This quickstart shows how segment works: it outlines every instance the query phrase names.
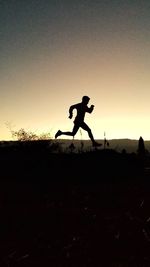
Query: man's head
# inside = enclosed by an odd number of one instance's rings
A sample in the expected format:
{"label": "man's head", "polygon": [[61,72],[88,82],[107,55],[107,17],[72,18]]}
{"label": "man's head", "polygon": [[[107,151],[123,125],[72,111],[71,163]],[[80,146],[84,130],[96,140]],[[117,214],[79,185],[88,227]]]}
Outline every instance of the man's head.
{"label": "man's head", "polygon": [[83,96],[82,98],[82,102],[87,104],[89,101],[91,99],[87,96]]}

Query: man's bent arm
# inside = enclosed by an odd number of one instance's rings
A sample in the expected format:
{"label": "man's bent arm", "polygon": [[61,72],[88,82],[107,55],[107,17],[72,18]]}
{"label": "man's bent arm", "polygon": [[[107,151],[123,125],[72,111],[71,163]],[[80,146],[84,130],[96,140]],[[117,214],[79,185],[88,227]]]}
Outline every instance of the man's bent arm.
{"label": "man's bent arm", "polygon": [[76,105],[72,105],[71,107],[70,105],[69,112],[69,118],[71,119],[73,115],[73,109],[77,108],[76,107]]}
{"label": "man's bent arm", "polygon": [[93,111],[94,107],[94,105],[91,105],[91,107],[87,107],[87,112],[90,113]]}

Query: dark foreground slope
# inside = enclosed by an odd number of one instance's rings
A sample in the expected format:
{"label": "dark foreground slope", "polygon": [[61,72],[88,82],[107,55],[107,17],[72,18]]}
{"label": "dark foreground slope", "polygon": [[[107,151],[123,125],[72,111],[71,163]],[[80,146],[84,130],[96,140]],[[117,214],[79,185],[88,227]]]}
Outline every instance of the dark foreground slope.
{"label": "dark foreground slope", "polygon": [[0,210],[1,214],[0,227],[0,266],[19,266],[24,267],[37,266],[60,266],[65,267],[88,266],[93,267],[97,266],[118,267],[150,266],[150,201],[149,176],[144,170],[144,165],[142,159],[133,154],[122,155],[110,150],[94,151],[90,153],[78,154],[54,154],[44,148],[27,148],[15,150],[1,150],[0,156],[1,164],[0,195]]}
{"label": "dark foreground slope", "polygon": [[115,150],[109,149],[98,149],[92,150],[88,152],[78,153],[62,153],[60,152],[54,153],[52,147],[49,147],[47,142],[31,141],[17,143],[12,146],[0,147],[0,157],[2,177],[9,179],[23,179],[31,181],[35,179],[41,183],[42,182],[47,180],[51,183],[60,182],[64,183],[66,181],[70,183],[79,182],[79,183],[90,182],[100,182],[110,180],[123,180],[123,178],[128,179],[130,174],[133,180],[134,178],[143,171],[143,163],[140,157],[139,157],[134,153],[129,154],[116,152]]}

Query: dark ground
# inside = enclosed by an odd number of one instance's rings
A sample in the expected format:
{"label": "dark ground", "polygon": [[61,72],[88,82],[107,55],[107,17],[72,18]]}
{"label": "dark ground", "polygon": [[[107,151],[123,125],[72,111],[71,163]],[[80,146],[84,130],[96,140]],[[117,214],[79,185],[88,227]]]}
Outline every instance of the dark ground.
{"label": "dark ground", "polygon": [[149,173],[145,171],[143,161],[134,154],[119,154],[114,151],[108,150],[104,150],[81,154],[54,154],[44,150],[22,150],[16,151],[8,149],[7,151],[3,149],[0,152],[1,172],[0,187],[0,267],[31,267],[29,266],[44,267],[50,266],[59,267],[95,267],[99,266],[116,267],[150,267],[150,192]]}

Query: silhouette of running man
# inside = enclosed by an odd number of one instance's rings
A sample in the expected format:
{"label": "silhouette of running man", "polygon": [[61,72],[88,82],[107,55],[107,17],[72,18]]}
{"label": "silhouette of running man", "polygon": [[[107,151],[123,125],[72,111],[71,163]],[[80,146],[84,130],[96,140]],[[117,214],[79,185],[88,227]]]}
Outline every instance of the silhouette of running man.
{"label": "silhouette of running man", "polygon": [[90,139],[91,139],[93,147],[94,146],[101,146],[102,144],[97,143],[94,139],[92,132],[88,125],[84,122],[85,113],[88,112],[88,113],[92,113],[93,109],[94,109],[94,105],[91,105],[91,107],[88,107],[87,105],[90,99],[88,96],[83,96],[82,98],[82,102],[74,105],[70,106],[69,111],[69,118],[72,119],[73,115],[73,110],[75,109],[77,110],[77,114],[74,121],[74,126],[72,132],[63,132],[60,130],[59,129],[55,135],[55,139],[56,138],[61,135],[75,136],[80,127],[86,131],[87,131],[88,134]]}

